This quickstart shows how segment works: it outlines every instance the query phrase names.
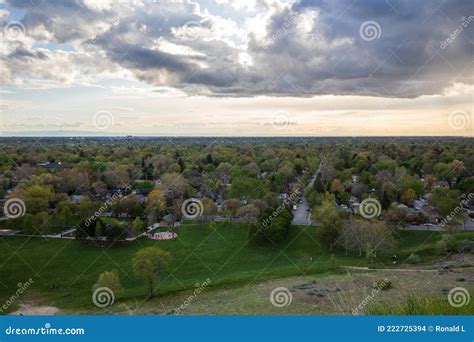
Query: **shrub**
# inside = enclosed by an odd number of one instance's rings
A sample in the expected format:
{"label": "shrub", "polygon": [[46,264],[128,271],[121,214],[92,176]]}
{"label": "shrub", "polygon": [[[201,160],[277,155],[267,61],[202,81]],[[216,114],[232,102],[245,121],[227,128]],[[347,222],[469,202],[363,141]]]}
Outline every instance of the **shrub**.
{"label": "shrub", "polygon": [[93,291],[101,287],[106,287],[113,291],[115,298],[119,298],[123,291],[123,289],[120,283],[120,279],[117,271],[115,270],[113,271],[108,271],[101,273],[96,283],[93,287]]}
{"label": "shrub", "polygon": [[413,253],[407,258],[406,263],[411,264],[417,264],[421,263],[421,257],[418,255]]}
{"label": "shrub", "polygon": [[462,240],[460,240],[457,244],[457,252],[462,253],[470,253],[474,254],[474,240],[470,240],[464,239]]}
{"label": "shrub", "polygon": [[272,247],[276,247],[287,240],[290,231],[293,215],[289,208],[282,206],[275,209],[271,208],[267,208],[261,216],[258,222],[250,226],[249,233],[249,237],[250,241],[258,245],[267,245]]}
{"label": "shrub", "polygon": [[448,252],[456,252],[457,250],[457,246],[458,242],[454,236],[449,234],[444,234],[446,235],[443,235],[442,241],[445,241],[446,245],[446,248]]}
{"label": "shrub", "polygon": [[474,303],[472,300],[462,307],[454,307],[450,305],[446,298],[440,297],[425,297],[418,294],[410,294],[403,303],[394,303],[393,301],[387,302],[378,302],[368,308],[365,314],[372,315],[468,315],[472,314],[474,307]]}
{"label": "shrub", "polygon": [[437,241],[435,245],[435,251],[437,255],[443,255],[447,254],[448,249],[447,244],[448,243],[444,240],[439,240],[441,241]]}
{"label": "shrub", "polygon": [[374,281],[372,285],[373,289],[386,290],[392,288],[392,285],[390,280],[386,279],[377,279],[379,280]]}

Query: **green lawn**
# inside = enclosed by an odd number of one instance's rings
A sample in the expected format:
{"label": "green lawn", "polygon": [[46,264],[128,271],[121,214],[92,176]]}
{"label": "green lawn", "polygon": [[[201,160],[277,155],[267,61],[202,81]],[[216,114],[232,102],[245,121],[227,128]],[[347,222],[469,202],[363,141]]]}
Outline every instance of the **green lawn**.
{"label": "green lawn", "polygon": [[[354,254],[346,256],[342,250],[334,251],[335,258],[331,261],[331,253],[315,240],[315,227],[294,227],[289,243],[284,248],[278,249],[261,248],[247,245],[248,225],[225,223],[212,230],[205,225],[184,225],[178,232],[178,239],[167,241],[155,241],[145,238],[119,246],[104,248],[86,245],[74,240],[69,240],[13,237],[0,238],[0,303],[3,303],[15,293],[18,282],[25,283],[30,277],[35,281],[20,300],[30,297],[40,304],[56,306],[60,308],[94,308],[91,299],[92,287],[101,272],[108,270],[117,269],[120,275],[125,299],[143,300],[146,292],[145,283],[133,275],[131,261],[135,252],[143,246],[158,246],[170,252],[172,259],[168,269],[162,274],[156,293],[161,295],[191,288],[210,277],[212,287],[227,286],[237,286],[266,279],[312,273],[326,272],[336,265],[366,266],[365,262]],[[427,232],[400,232],[398,253],[401,260],[415,250],[420,250],[421,255],[428,253],[442,234]],[[459,233],[465,238],[474,237],[473,233]],[[381,256],[382,260],[389,261],[389,256]]]}

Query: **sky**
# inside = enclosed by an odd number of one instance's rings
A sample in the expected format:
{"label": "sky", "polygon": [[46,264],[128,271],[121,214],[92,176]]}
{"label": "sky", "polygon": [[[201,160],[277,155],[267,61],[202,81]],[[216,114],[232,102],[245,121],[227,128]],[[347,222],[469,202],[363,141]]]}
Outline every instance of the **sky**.
{"label": "sky", "polygon": [[190,0],[0,0],[0,136],[23,135],[142,135],[199,136],[474,136],[473,100],[474,92],[474,2],[466,0],[256,0],[241,1],[219,0],[194,1]]}

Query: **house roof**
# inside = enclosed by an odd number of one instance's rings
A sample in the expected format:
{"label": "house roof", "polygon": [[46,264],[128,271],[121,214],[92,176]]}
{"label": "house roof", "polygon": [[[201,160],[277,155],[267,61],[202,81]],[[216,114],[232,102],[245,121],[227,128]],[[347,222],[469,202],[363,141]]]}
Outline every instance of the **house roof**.
{"label": "house roof", "polygon": [[48,162],[44,163],[41,163],[37,164],[38,167],[48,169],[53,169],[64,168],[64,164],[63,166],[61,162],[58,163],[54,162]]}
{"label": "house roof", "polygon": [[174,222],[175,220],[173,215],[172,214],[168,214],[163,217],[163,221],[168,222]]}
{"label": "house roof", "polygon": [[423,209],[421,209],[424,214],[431,217],[441,217],[441,216],[437,209],[434,207],[430,205],[426,205],[421,208]]}

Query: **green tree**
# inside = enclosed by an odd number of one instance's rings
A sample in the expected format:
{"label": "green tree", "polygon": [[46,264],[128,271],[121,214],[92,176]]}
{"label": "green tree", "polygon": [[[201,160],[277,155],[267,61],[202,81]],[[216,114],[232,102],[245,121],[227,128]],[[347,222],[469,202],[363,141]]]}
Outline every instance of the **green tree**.
{"label": "green tree", "polygon": [[243,218],[249,219],[252,218],[257,218],[259,215],[259,211],[253,204],[249,204],[241,207],[239,209],[236,214],[238,217]]}
{"label": "green tree", "polygon": [[227,199],[229,200],[225,200],[222,204],[222,207],[224,211],[225,216],[229,217],[231,216],[235,216],[238,209],[241,205],[240,201],[236,199]]}
{"label": "green tree", "polygon": [[34,217],[34,223],[35,231],[41,234],[47,234],[49,230],[49,216],[47,212],[38,212]]}
{"label": "green tree", "polygon": [[415,191],[413,189],[409,188],[402,194],[401,199],[402,202],[408,205],[412,203],[417,197],[417,195]]}
{"label": "green tree", "polygon": [[432,196],[430,200],[430,204],[431,204],[437,208],[444,217],[454,212],[456,208],[460,206],[460,196],[459,191],[455,190],[445,189],[447,188],[435,187],[432,192]]}
{"label": "green tree", "polygon": [[142,278],[148,283],[149,293],[148,298],[154,297],[153,296],[155,280],[160,274],[167,266],[169,262],[170,257],[170,253],[161,249],[157,247],[146,247],[141,249],[136,253],[134,257],[133,262],[134,271],[136,275]]}
{"label": "green tree", "polygon": [[293,217],[291,210],[287,207],[282,206],[275,208],[267,208],[260,217],[257,223],[251,225],[249,231],[249,237],[250,241],[258,245],[266,246],[265,245],[275,248],[282,244],[287,238],[289,234]]}
{"label": "green tree", "polygon": [[317,192],[319,193],[323,193],[325,190],[324,185],[321,179],[321,177],[322,176],[318,175],[315,180],[313,185],[313,189]]}
{"label": "green tree", "polygon": [[60,224],[64,226],[68,226],[72,224],[73,214],[69,206],[64,206],[61,210],[59,214]]}
{"label": "green tree", "polygon": [[115,298],[119,298],[123,292],[123,288],[120,282],[119,273],[115,270],[111,271],[106,271],[100,274],[98,279],[96,283],[95,283],[93,287],[93,291],[101,287],[106,287],[110,289],[113,293]]}
{"label": "green tree", "polygon": [[474,193],[474,176],[462,180],[459,184],[459,188],[462,193],[468,195],[466,194]]}
{"label": "green tree", "polygon": [[95,228],[95,235],[96,239],[102,237],[103,235],[103,225],[101,220],[100,219],[96,221]]}
{"label": "green tree", "polygon": [[34,216],[31,214],[28,213],[24,215],[22,219],[22,224],[23,232],[27,234],[34,234],[35,230],[34,223]]}
{"label": "green tree", "polygon": [[385,191],[384,190],[381,202],[381,206],[383,210],[387,210],[390,207],[391,203],[390,199],[387,192]]}
{"label": "green tree", "polygon": [[262,185],[262,181],[258,179],[247,177],[240,177],[234,180],[233,179],[229,194],[233,198],[240,198],[243,196],[247,196],[251,193],[251,198],[260,198],[265,192],[265,186]]}
{"label": "green tree", "polygon": [[126,224],[115,219],[109,219],[105,225],[104,231],[104,235],[111,244],[113,244],[125,238],[126,236]]}
{"label": "green tree", "polygon": [[32,185],[25,188],[21,188],[12,193],[11,197],[15,197],[23,199],[25,203],[26,208],[28,212],[34,214],[38,213],[42,211],[47,211],[49,203],[53,194],[52,190],[49,186],[37,185]]}
{"label": "green tree", "polygon": [[320,205],[315,208],[314,213],[314,217],[321,226],[318,230],[318,235],[320,240],[325,244],[332,250],[336,243],[340,235],[342,221],[339,213],[335,206],[335,202],[334,195],[329,195],[327,192],[324,198]]}
{"label": "green tree", "polygon": [[144,231],[146,229],[146,225],[144,221],[137,217],[133,222],[132,227],[135,232],[137,235]]}
{"label": "green tree", "polygon": [[344,225],[341,231],[342,236],[341,243],[346,249],[346,254],[348,250],[354,250],[359,252],[359,256],[362,256],[364,250],[367,252],[367,247],[369,246],[371,255],[372,253],[376,257],[378,252],[390,253],[395,249],[396,243],[391,231],[383,222],[375,220],[361,220],[352,218],[348,223]]}

